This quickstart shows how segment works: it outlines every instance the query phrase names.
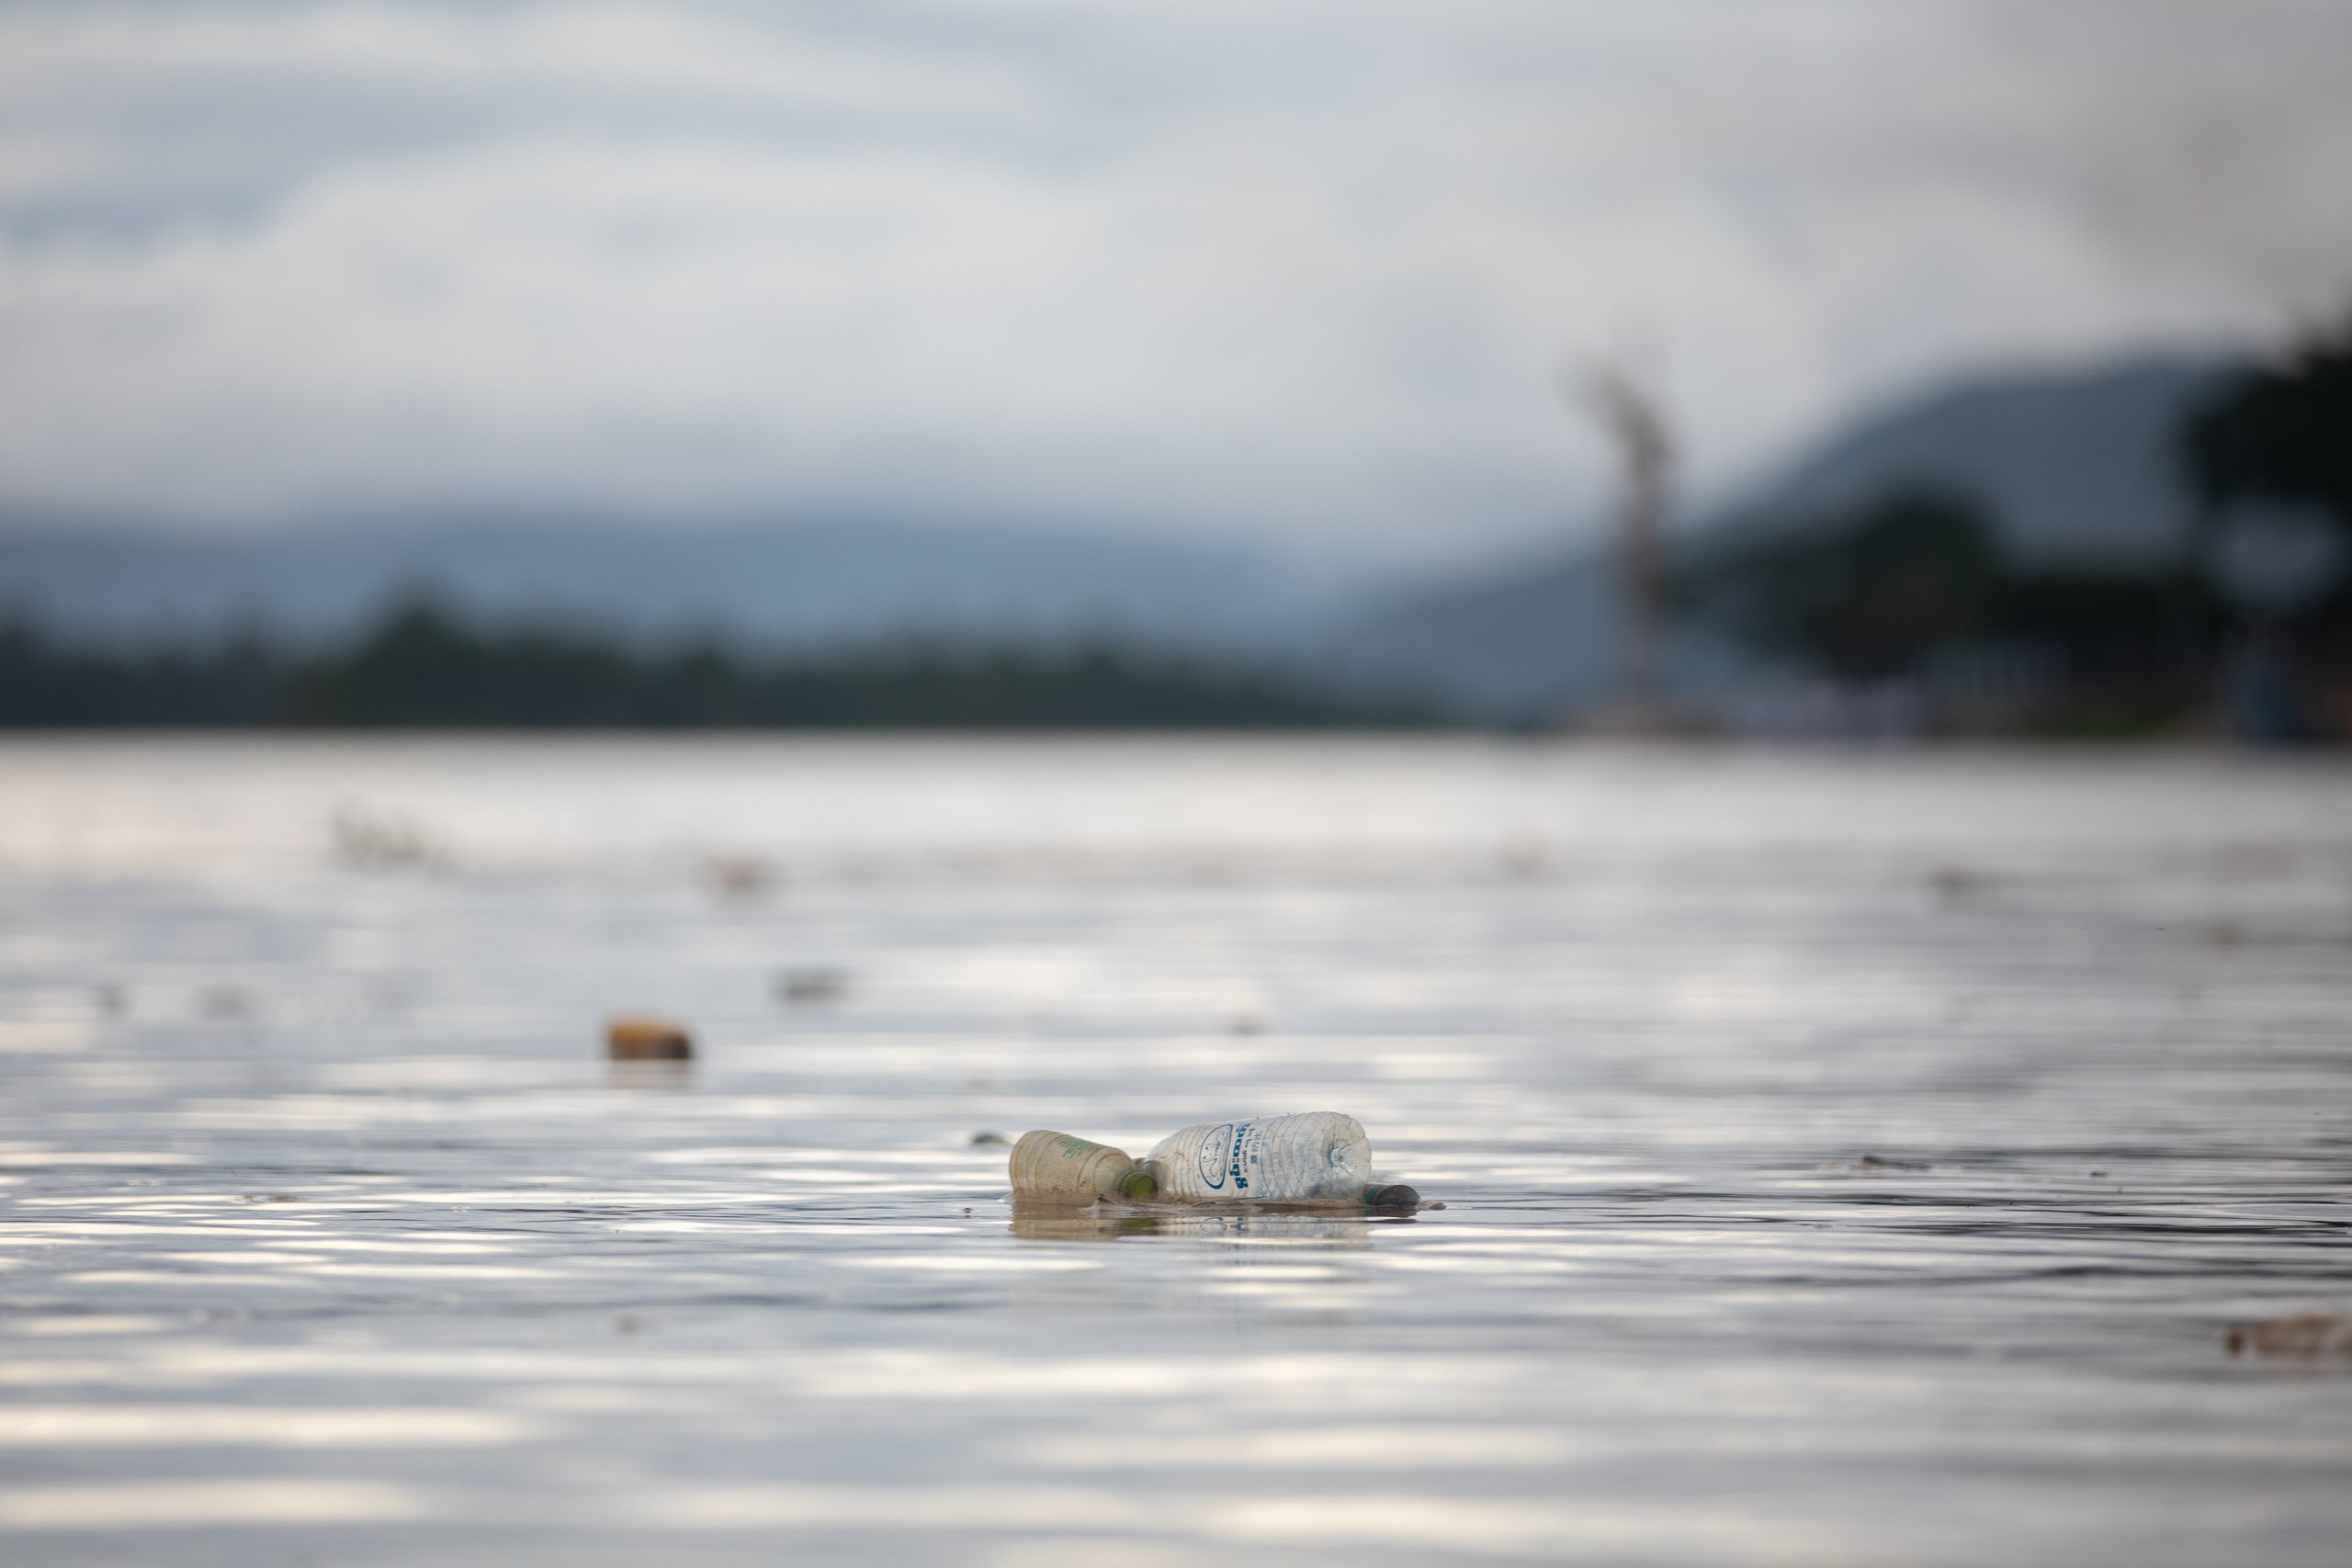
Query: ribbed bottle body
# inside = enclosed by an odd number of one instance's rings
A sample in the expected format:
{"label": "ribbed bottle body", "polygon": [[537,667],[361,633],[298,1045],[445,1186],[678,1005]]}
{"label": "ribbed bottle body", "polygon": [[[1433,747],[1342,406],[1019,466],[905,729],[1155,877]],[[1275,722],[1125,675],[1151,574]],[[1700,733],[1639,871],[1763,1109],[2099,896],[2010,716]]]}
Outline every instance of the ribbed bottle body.
{"label": "ribbed bottle body", "polygon": [[1185,1201],[1319,1202],[1361,1201],[1371,1173],[1370,1143],[1361,1124],[1342,1112],[1318,1111],[1197,1124],[1171,1134],[1151,1151],[1144,1164],[1158,1180],[1160,1199]]}

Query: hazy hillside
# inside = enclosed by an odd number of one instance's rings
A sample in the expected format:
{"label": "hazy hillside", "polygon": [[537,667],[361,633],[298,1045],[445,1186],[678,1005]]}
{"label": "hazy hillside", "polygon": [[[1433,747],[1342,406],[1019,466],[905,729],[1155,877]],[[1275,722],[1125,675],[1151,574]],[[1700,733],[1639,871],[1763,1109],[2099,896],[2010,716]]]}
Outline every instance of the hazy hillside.
{"label": "hazy hillside", "polygon": [[1578,554],[1539,559],[1522,569],[1396,595],[1340,622],[1321,643],[1317,655],[1350,682],[1370,688],[1393,684],[1488,717],[1534,723],[1565,705],[1597,694],[1611,669],[1613,626],[1611,574],[1604,557]]}
{"label": "hazy hillside", "polygon": [[[1924,395],[1867,418],[1809,450],[1729,504],[1683,525],[1685,538],[1736,528],[1799,525],[1915,481],[1946,486],[1975,497],[2018,556],[2031,560],[2150,561],[2177,548],[2188,518],[2188,497],[2173,458],[2173,432],[2184,411],[2232,372],[2222,361],[2160,356],[2073,372],[1984,377]],[[1590,545],[1529,559],[1480,577],[1399,594],[1347,619],[1328,639],[1332,660],[1354,678],[1370,682],[1408,679],[1431,694],[1494,717],[1529,720],[1605,692],[1614,637],[1608,558]],[[1680,682],[1703,687],[1727,678],[1733,670],[1721,650],[1685,636],[1671,653]]]}
{"label": "hazy hillside", "polygon": [[2036,559],[2149,560],[2173,553],[2185,537],[2189,505],[2174,444],[2179,419],[2241,367],[2217,358],[2151,357],[2076,371],[1975,378],[1894,406],[1817,446],[1700,526],[1796,521],[1845,510],[1902,482],[1923,481],[1950,487],[1975,498],[2018,556]]}
{"label": "hazy hillside", "polygon": [[[1515,725],[1544,724],[1609,693],[1617,657],[1613,565],[1603,553],[1589,550],[1539,559],[1524,567],[1385,599],[1337,623],[1317,643],[1317,664],[1363,692],[1400,692],[1480,719]],[[1746,657],[1716,639],[1699,636],[1671,637],[1665,651],[1672,686],[1689,694],[1719,689],[1736,677]]]}

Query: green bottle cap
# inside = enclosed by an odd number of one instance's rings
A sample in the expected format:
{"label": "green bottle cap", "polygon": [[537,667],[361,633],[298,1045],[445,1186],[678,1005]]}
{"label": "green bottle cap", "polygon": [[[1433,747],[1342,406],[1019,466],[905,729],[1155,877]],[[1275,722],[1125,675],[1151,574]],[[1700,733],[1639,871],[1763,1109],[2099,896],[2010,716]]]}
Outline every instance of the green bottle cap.
{"label": "green bottle cap", "polygon": [[1156,1177],[1146,1168],[1139,1167],[1122,1175],[1117,1184],[1117,1194],[1124,1198],[1139,1201],[1155,1197],[1159,1190]]}

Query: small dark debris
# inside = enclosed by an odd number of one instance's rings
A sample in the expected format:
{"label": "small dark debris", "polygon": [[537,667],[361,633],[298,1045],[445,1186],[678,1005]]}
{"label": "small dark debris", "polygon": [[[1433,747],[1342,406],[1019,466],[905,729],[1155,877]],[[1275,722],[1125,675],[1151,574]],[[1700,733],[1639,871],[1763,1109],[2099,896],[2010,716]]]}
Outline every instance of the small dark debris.
{"label": "small dark debris", "polygon": [[200,1010],[206,1017],[225,1020],[247,1018],[251,1010],[251,999],[243,990],[231,987],[208,988],[199,998]]}
{"label": "small dark debris", "polygon": [[1980,874],[1956,867],[1940,867],[1930,874],[1929,882],[1932,888],[1942,898],[1951,901],[1979,891],[1985,886],[1985,878]]}
{"label": "small dark debris", "polygon": [[1888,1170],[1922,1171],[1931,1168],[1926,1163],[1891,1158],[1865,1153],[1849,1164],[1845,1168],[1858,1172],[1869,1172]]}
{"label": "small dark debris", "polygon": [[807,1004],[837,1000],[847,991],[849,981],[847,971],[833,967],[811,966],[786,970],[777,977],[775,987],[777,998],[787,1004]]}
{"label": "small dark debris", "polygon": [[972,1146],[996,1146],[1008,1145],[1013,1141],[1001,1133],[990,1131],[984,1131],[972,1134],[968,1141]]}
{"label": "small dark debris", "polygon": [[709,862],[704,869],[707,880],[714,892],[723,898],[747,899],[765,892],[775,878],[767,863],[750,857],[722,857]]}
{"label": "small dark debris", "polygon": [[416,824],[395,816],[354,807],[339,810],[331,820],[331,831],[338,856],[352,868],[366,871],[389,871],[434,868],[441,864],[445,857],[429,834]]}

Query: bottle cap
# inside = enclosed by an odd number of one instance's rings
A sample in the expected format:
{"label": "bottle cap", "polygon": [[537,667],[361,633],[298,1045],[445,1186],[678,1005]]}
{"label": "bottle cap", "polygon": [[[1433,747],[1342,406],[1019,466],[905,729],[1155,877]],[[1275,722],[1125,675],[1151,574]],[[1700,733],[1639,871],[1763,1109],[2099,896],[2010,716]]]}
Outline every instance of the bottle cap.
{"label": "bottle cap", "polygon": [[1385,1210],[1411,1211],[1417,1209],[1420,1202],[1420,1196],[1416,1189],[1403,1183],[1370,1187],[1365,1190],[1363,1201],[1369,1207]]}

